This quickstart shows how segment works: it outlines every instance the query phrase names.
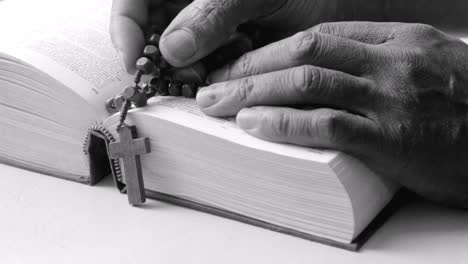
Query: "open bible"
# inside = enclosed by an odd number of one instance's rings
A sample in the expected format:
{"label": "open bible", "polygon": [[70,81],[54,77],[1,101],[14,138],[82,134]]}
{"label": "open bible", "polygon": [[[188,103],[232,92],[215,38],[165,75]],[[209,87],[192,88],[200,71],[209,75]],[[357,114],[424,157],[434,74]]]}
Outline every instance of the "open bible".
{"label": "open bible", "polygon": [[[367,236],[365,230],[390,201],[398,189],[397,185],[373,173],[357,160],[343,153],[268,142],[257,139],[245,133],[236,126],[234,119],[219,119],[208,117],[200,112],[193,99],[167,97],[151,99],[147,107],[130,111],[127,122],[137,125],[139,136],[150,138],[152,152],[141,157],[147,196],[305,238],[353,250],[357,249]],[[106,146],[117,139],[116,127],[119,115],[109,115],[105,108],[105,101],[119,92],[132,79],[122,69],[119,55],[112,47],[108,31],[111,1],[29,1],[26,11],[22,0],[0,2],[0,33],[8,38],[0,44],[0,162],[83,183],[93,184],[111,173],[118,188],[124,189],[126,179],[119,173],[119,160],[109,160]]]}

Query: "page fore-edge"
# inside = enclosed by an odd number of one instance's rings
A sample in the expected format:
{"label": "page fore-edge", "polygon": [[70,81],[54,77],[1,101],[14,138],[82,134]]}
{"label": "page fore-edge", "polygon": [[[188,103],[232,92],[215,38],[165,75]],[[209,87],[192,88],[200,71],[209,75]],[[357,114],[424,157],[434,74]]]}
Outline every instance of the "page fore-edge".
{"label": "page fore-edge", "polygon": [[[412,199],[412,195],[407,191],[403,189],[398,192],[392,199],[360,234],[350,244],[339,242],[287,228],[256,219],[230,211],[194,202],[178,197],[150,190],[144,190],[147,197],[177,205],[234,220],[259,227],[305,239],[311,241],[351,251],[358,251],[383,224],[403,205]],[[115,184],[119,191],[125,193],[125,184],[118,180],[116,173],[116,169],[112,160],[108,158],[108,146],[111,140],[102,131],[96,130],[90,130],[85,150],[90,164],[90,176],[89,184],[94,185],[106,176],[111,174]]]}

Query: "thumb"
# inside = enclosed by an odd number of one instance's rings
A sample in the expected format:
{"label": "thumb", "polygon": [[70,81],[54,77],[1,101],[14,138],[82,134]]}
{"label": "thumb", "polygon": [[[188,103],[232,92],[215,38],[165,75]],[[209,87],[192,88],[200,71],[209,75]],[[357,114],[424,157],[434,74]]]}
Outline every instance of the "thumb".
{"label": "thumb", "polygon": [[285,0],[263,0],[259,1],[245,0],[196,0],[181,11],[168,27],[161,38],[160,49],[163,55],[170,64],[177,67],[182,67],[194,63],[207,55],[222,45],[229,37],[236,30],[237,26],[252,19],[269,14],[277,10]]}

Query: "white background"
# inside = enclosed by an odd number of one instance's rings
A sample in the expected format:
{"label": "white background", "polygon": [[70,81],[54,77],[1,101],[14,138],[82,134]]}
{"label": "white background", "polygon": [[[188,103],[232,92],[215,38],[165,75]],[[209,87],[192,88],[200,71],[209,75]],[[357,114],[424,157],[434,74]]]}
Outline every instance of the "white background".
{"label": "white background", "polygon": [[468,211],[452,210],[421,201],[414,202],[401,210],[384,225],[358,253],[338,249],[211,215],[151,200],[142,208],[135,208],[128,205],[126,196],[118,193],[110,178],[93,187],[0,165],[1,184],[0,199],[0,263],[200,263],[356,263],[360,264],[405,263],[444,263],[457,264],[468,263]]}

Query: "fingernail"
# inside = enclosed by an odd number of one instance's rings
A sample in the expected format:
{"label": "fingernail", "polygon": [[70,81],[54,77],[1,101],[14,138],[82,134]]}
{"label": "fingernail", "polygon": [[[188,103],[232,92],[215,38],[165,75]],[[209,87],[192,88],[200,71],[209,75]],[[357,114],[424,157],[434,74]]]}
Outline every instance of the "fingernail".
{"label": "fingernail", "polygon": [[239,112],[239,113],[236,118],[237,125],[242,129],[246,130],[250,130],[256,128],[258,125],[258,111],[254,108],[246,108]]}
{"label": "fingernail", "polygon": [[191,58],[195,54],[196,50],[195,40],[193,34],[186,30],[179,29],[175,31],[164,37],[161,41],[161,46],[167,51],[169,51],[169,54],[163,54],[170,59],[171,59],[181,63],[184,63]]}
{"label": "fingernail", "polygon": [[200,108],[207,108],[214,105],[215,104],[220,101],[221,97],[221,96],[217,90],[213,87],[205,87],[198,91],[196,98],[197,103]]}

